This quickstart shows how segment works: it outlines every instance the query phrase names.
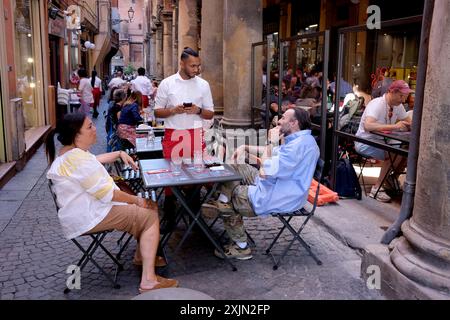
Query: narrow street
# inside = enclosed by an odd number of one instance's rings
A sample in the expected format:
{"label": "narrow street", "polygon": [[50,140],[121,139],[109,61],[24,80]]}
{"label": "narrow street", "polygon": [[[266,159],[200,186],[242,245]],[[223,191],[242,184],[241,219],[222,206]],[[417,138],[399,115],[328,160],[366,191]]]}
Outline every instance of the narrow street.
{"label": "narrow street", "polygon": [[[310,222],[305,230],[305,239],[323,262],[323,266],[318,266],[305,250],[291,249],[284,262],[277,271],[273,271],[271,259],[263,253],[279,227],[279,221],[271,217],[247,219],[248,230],[256,242],[253,259],[236,263],[238,271],[234,273],[229,266],[214,256],[211,244],[197,232],[191,234],[183,248],[175,257],[169,251],[170,265],[163,274],[178,279],[181,287],[198,290],[218,299],[232,300],[243,299],[383,299],[377,290],[369,290],[360,276],[361,255],[333,237],[325,228],[314,221]],[[81,290],[74,290],[67,295],[63,294],[69,274],[65,273],[68,266],[77,262],[81,253],[72,242],[64,239],[61,232],[54,204],[47,186],[44,150],[42,146],[28,163],[25,169],[12,179],[0,192],[0,244],[0,299],[130,299],[137,295],[140,271],[131,263],[136,243],[131,242],[123,257],[126,269],[119,274],[120,289],[114,289],[92,264],[88,264],[81,276]],[[103,153],[106,147],[103,115],[95,121],[97,129],[97,143],[91,152],[96,154]],[[105,243],[113,249],[121,233],[115,232]],[[184,226],[181,222],[173,241],[182,236]],[[110,263],[105,255],[97,251],[99,262]],[[287,232],[279,244],[280,251],[287,242]],[[218,235],[223,231],[219,222],[214,228]],[[103,98],[100,115],[108,106]],[[108,269],[112,272],[112,263]]]}

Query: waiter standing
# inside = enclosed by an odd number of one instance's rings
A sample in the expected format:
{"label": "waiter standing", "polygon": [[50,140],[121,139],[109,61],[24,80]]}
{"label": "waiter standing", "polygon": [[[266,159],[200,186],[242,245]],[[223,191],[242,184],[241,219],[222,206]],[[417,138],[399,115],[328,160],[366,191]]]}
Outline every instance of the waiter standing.
{"label": "waiter standing", "polygon": [[138,69],[138,75],[135,79],[131,81],[131,90],[133,91],[137,91],[141,92],[142,96],[142,108],[145,108],[149,106],[149,97],[151,94],[152,89],[152,85],[150,79],[145,76],[145,68],[141,67],[139,68]]}
{"label": "waiter standing", "polygon": [[[193,49],[185,47],[181,55],[179,72],[166,78],[160,83],[155,100],[155,118],[165,118],[165,134],[162,142],[163,154],[166,159],[171,159],[177,157],[185,157],[192,158],[195,151],[204,151],[205,145],[203,138],[202,120],[212,119],[214,115],[214,108],[211,91],[208,82],[198,76],[201,62],[198,53]],[[166,224],[161,231],[169,231],[174,227],[175,199],[168,188],[166,188],[164,209]]]}

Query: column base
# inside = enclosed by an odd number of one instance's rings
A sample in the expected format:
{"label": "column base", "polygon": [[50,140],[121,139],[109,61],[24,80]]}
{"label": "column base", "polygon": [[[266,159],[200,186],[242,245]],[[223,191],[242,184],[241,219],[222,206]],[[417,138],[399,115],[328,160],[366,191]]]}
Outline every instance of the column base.
{"label": "column base", "polygon": [[391,254],[391,261],[399,271],[410,279],[425,286],[446,294],[450,297],[450,245],[447,241],[428,232],[419,226],[413,218],[404,222],[401,228],[403,236],[398,239]]}
{"label": "column base", "polygon": [[229,118],[224,116],[221,121],[221,125],[225,128],[247,129],[249,128],[251,128],[251,120],[249,119],[243,119]]}
{"label": "column base", "polygon": [[388,248],[386,245],[378,244],[366,246],[362,259],[361,268],[361,276],[366,282],[373,272],[368,272],[370,266],[374,265],[380,267],[381,283],[381,292],[387,299],[418,300],[446,300],[450,299],[450,295],[444,293],[424,286],[410,279],[400,272],[391,261],[391,256]]}

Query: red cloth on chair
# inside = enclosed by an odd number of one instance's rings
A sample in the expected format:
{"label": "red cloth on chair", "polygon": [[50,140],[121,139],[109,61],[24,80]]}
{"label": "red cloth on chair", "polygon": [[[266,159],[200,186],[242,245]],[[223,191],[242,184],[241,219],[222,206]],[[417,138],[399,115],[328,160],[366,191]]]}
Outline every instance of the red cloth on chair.
{"label": "red cloth on chair", "polygon": [[[177,157],[175,156],[182,157],[193,158],[194,150],[199,150],[203,151],[206,147],[203,134],[203,128],[180,130],[170,129],[166,128],[165,131],[164,137],[162,141],[163,155],[165,159],[172,159],[172,156]],[[173,195],[170,189],[166,187],[165,192],[166,195]]]}
{"label": "red cloth on chair", "polygon": [[149,99],[147,95],[142,95],[142,107],[145,108],[149,106]]}

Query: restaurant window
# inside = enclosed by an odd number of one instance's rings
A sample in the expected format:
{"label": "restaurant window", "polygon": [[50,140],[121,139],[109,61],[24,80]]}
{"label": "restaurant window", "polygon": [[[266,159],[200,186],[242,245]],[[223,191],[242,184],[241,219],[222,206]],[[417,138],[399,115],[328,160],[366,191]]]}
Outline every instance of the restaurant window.
{"label": "restaurant window", "polygon": [[[400,134],[396,130],[364,132],[365,127],[361,123],[365,109],[373,99],[381,97],[388,92],[390,85],[397,80],[404,80],[413,91],[402,102],[405,112],[412,111],[414,104],[421,30],[421,15],[407,18],[381,22],[381,29],[368,30],[365,25],[355,27],[343,28],[339,30],[340,56],[337,74],[332,74],[330,78],[330,88],[329,93],[333,95],[333,104],[331,110],[334,114],[334,148],[333,152],[334,162],[332,169],[337,166],[336,161],[342,156],[348,156],[355,163],[364,163],[365,153],[357,150],[361,144],[386,151],[390,157],[408,155],[407,142],[387,138],[381,134],[394,134],[405,136],[409,134],[408,129],[400,130]],[[397,119],[387,107],[384,120],[376,120],[385,124],[395,124]],[[363,169],[364,165],[359,167],[358,175]],[[382,175],[378,169],[376,176]]]}
{"label": "restaurant window", "polygon": [[37,94],[36,92],[38,84],[36,76],[36,61],[33,43],[33,21],[32,8],[33,2],[28,0],[17,0],[14,14],[15,36],[15,54],[17,86],[17,93],[18,97],[22,98],[24,121],[26,130],[38,126],[38,111]]}

